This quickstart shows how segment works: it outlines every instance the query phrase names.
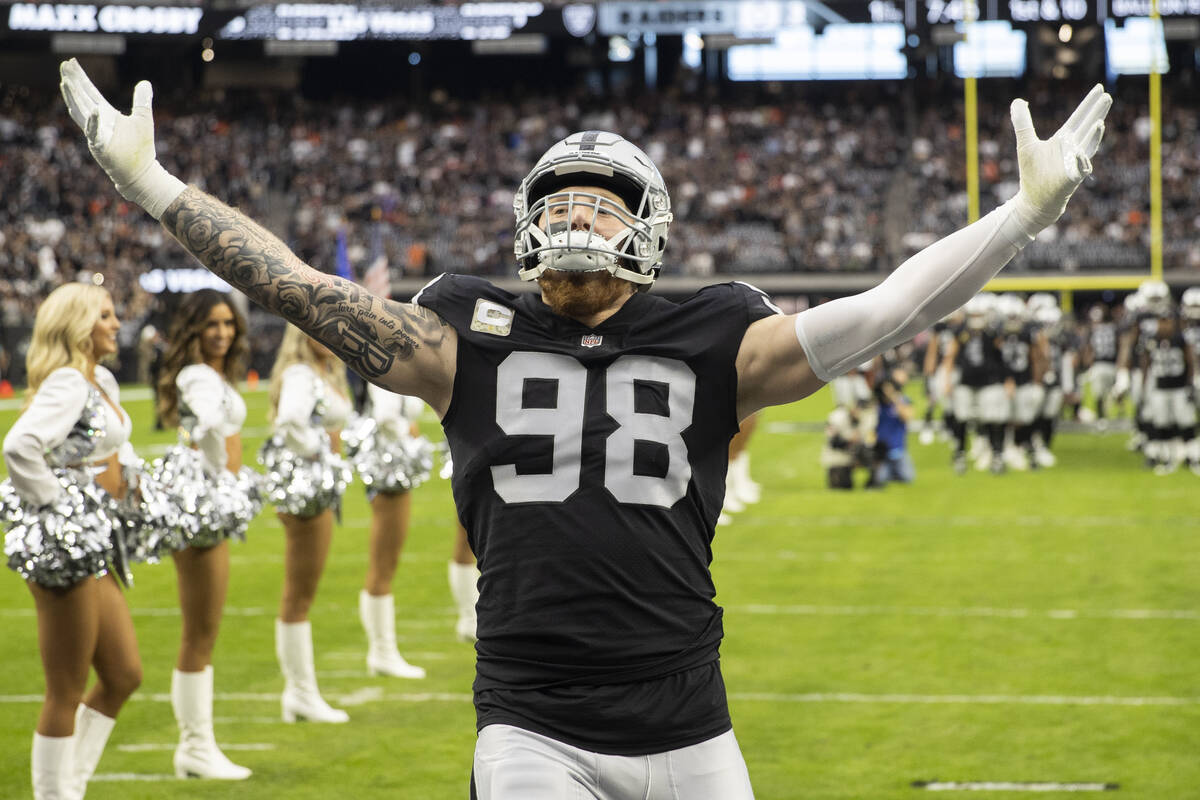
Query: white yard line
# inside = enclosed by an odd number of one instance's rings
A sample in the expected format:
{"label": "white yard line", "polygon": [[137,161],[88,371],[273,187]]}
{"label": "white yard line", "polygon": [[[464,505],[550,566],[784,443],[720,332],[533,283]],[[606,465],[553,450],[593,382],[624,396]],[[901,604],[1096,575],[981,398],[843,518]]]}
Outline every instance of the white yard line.
{"label": "white yard line", "polygon": [[[971,705],[1030,705],[1140,707],[1179,707],[1200,705],[1200,696],[1087,696],[986,694],[974,695],[935,695],[888,693],[873,694],[836,692],[795,694],[779,693],[733,693],[729,694],[730,699],[741,702],[760,702],[809,704],[832,703],[856,704]],[[419,692],[415,693],[385,693],[378,687],[366,687],[346,693],[325,692],[326,697],[340,704],[361,704],[367,702],[419,703],[424,702],[471,702],[472,696],[468,693]],[[216,693],[215,699],[221,701],[279,703],[280,693]],[[23,704],[42,703],[43,695],[0,695],[0,704]],[[163,703],[171,702],[169,693],[134,694],[133,700]],[[245,721],[240,718],[227,718],[233,721]]]}
{"label": "white yard line", "polygon": [[[118,745],[117,749],[122,752],[145,752],[174,751],[179,743],[172,742],[170,743],[156,743],[122,744]],[[222,742],[217,744],[221,750],[232,751],[266,751],[276,749],[276,745],[271,743],[230,743]],[[279,722],[278,718],[272,721]]]}
{"label": "white yard line", "polygon": [[[885,517],[865,515],[772,515],[749,511],[735,516],[736,521],[745,525],[778,527],[789,526],[802,530],[806,527],[840,527],[877,529],[883,522],[890,526],[905,525],[909,526],[966,527],[990,529],[1002,526],[1007,529],[1015,527],[1033,528],[1046,527],[1127,528],[1147,524],[1147,517],[1130,515],[1095,515],[1091,516],[1071,515],[978,516],[968,515],[889,515]],[[1167,517],[1152,517],[1154,524],[1170,524],[1185,529],[1200,529],[1200,519],[1194,515],[1177,514]]]}
{"label": "white yard line", "polygon": [[1117,783],[1082,782],[1044,782],[992,781],[935,781],[925,782],[919,781],[912,784],[914,788],[930,791],[973,791],[1040,792],[1097,792],[1114,791],[1120,788]]}
{"label": "white yard line", "polygon": [[[833,606],[794,604],[740,604],[726,606],[726,612],[760,615],[799,616],[907,616],[926,617],[1075,620],[1080,619],[1106,619],[1136,621],[1167,620],[1200,621],[1200,610],[1188,609],[1040,609],[985,607],[942,607],[904,606]],[[396,617],[396,628],[429,629],[445,627],[448,619],[456,614],[450,607],[410,609],[406,612],[420,617],[414,618]],[[273,616],[278,613],[276,608],[227,606],[224,610],[226,616],[253,617]],[[133,607],[130,612],[136,617],[177,617],[181,614],[177,607]],[[31,618],[37,615],[33,608],[0,609],[0,618]],[[358,653],[336,652],[328,654],[328,658],[343,659],[363,657]],[[332,613],[349,610],[350,606],[327,604],[320,611]]]}
{"label": "white yard line", "polygon": [[173,781],[181,780],[172,774],[114,773],[96,773],[89,780],[89,782],[150,782]]}
{"label": "white yard line", "polygon": [[727,607],[728,612],[766,615],[829,616],[882,616],[967,617],[1070,620],[1075,619],[1161,620],[1200,620],[1200,611],[1184,609],[1047,609],[1043,610],[1016,608],[973,607],[838,606],[748,604]]}
{"label": "white yard line", "polygon": [[756,701],[776,703],[838,703],[871,704],[1026,705],[1108,706],[1145,707],[1152,706],[1185,706],[1200,705],[1200,697],[1071,696],[1051,695],[939,695],[840,693],[779,694],[771,693],[729,693],[730,699],[741,701]]}
{"label": "white yard line", "polygon": [[[453,624],[447,621],[456,616],[457,612],[449,607],[407,609],[407,613],[418,614],[422,618],[410,619],[400,616],[395,620],[396,628],[429,629],[446,627],[449,629]],[[223,610],[226,616],[254,617],[275,616],[278,612],[278,608],[252,607],[237,607],[228,606]],[[181,614],[177,607],[133,607],[130,614],[135,617],[177,617]],[[31,618],[36,616],[36,611],[30,607],[20,609],[0,609],[0,618]],[[320,614],[334,614],[352,609],[349,605],[328,604],[317,609]]]}

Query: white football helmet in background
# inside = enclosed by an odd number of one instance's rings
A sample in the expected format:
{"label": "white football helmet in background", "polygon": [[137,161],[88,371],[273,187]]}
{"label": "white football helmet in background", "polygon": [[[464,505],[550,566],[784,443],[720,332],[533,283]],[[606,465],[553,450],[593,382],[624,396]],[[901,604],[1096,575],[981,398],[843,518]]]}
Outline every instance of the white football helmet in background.
{"label": "white football helmet in background", "polygon": [[[585,131],[572,134],[548,149],[521,183],[514,198],[515,225],[514,252],[520,266],[519,277],[533,281],[547,269],[588,272],[602,270],[638,285],[639,290],[646,289],[658,276],[672,216],[669,196],[661,174],[643,151],[613,132]],[[540,225],[550,196],[554,197],[553,205],[567,204],[569,219],[577,207],[597,218],[601,213],[614,214],[625,224],[623,230],[607,239],[589,230],[573,230],[571,223]],[[616,208],[608,199],[585,192],[560,193],[567,186],[594,186],[610,190],[623,200],[628,210]]]}
{"label": "white football helmet in background", "polygon": [[1173,305],[1172,295],[1167,284],[1160,280],[1149,280],[1140,284],[1137,290],[1143,301],[1145,310],[1158,316],[1166,316],[1171,312]]}
{"label": "white football helmet in background", "polygon": [[1200,321],[1200,287],[1191,287],[1184,291],[1181,300],[1181,310],[1184,317],[1190,321]]}
{"label": "white football helmet in background", "polygon": [[1025,302],[1028,311],[1031,315],[1036,316],[1036,312],[1044,308],[1058,308],[1058,301],[1054,294],[1046,292],[1038,292],[1029,296]]}
{"label": "white football helmet in background", "polygon": [[989,316],[994,312],[997,302],[997,295],[985,292],[981,292],[970,298],[963,308],[966,316],[967,327],[973,330],[983,330],[990,322]]}

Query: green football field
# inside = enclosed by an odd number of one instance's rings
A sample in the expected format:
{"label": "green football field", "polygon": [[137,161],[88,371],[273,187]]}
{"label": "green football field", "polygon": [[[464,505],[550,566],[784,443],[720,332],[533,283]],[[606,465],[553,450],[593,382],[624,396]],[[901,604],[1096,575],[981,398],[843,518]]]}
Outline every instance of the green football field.
{"label": "green football field", "polygon": [[[1165,478],[1149,474],[1124,449],[1124,435],[1062,434],[1055,445],[1060,466],[1037,473],[953,475],[946,445],[913,446],[919,475],[915,485],[842,494],[825,490],[817,459],[829,394],[824,392],[804,403],[767,412],[751,447],[754,477],[764,485],[764,499],[717,532],[714,569],[727,632],[722,658],[735,726],[759,798],[919,798],[935,787],[971,797],[1016,797],[1015,788],[1097,789],[1115,783],[1117,796],[1170,800],[1200,796],[1200,479],[1185,470]],[[349,710],[349,725],[281,724],[278,714],[282,680],[274,656],[273,627],[283,570],[281,528],[271,512],[260,515],[245,544],[235,545],[228,608],[215,655],[217,739],[232,758],[255,771],[245,784],[174,780],[170,761],[177,736],[168,695],[180,627],[172,565],[140,565],[129,595],[144,665],[144,685],[123,711],[87,797],[132,800],[143,798],[465,798],[474,736],[470,691],[473,650],[455,640],[446,568],[452,544],[453,518],[448,482],[435,479],[415,492],[413,523],[395,586],[401,652],[430,673],[422,682],[366,676],[365,639],[357,618],[357,595],[364,576],[368,511],[361,485],[351,488],[312,617],[320,685],[328,700]],[[0,798],[30,797],[28,756],[42,689],[32,598],[14,572],[0,581],[4,688],[0,690]],[[138,450],[150,457],[174,436],[149,431],[149,400],[128,399]],[[265,430],[265,393],[250,394],[246,448],[249,462]],[[16,411],[0,411],[0,427],[7,431]],[[970,791],[990,783],[1009,790]]]}

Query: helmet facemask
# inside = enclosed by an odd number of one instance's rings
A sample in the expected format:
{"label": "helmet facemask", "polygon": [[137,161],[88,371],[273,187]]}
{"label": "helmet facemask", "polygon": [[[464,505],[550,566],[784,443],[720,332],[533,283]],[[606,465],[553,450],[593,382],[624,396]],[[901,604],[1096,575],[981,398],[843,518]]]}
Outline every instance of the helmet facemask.
{"label": "helmet facemask", "polygon": [[523,280],[537,279],[547,268],[567,272],[594,272],[603,271],[636,284],[648,284],[654,281],[655,273],[649,271],[652,228],[647,222],[629,211],[625,206],[609,197],[584,190],[565,190],[550,194],[536,201],[517,226],[516,237],[524,246],[523,269],[518,273]]}
{"label": "helmet facemask", "polygon": [[563,272],[605,272],[634,284],[640,290],[646,290],[658,276],[671,219],[670,200],[660,174],[642,151],[616,134],[597,130],[572,134],[547,151],[519,187],[513,202],[516,219],[514,250],[523,280],[536,280],[547,268]]}

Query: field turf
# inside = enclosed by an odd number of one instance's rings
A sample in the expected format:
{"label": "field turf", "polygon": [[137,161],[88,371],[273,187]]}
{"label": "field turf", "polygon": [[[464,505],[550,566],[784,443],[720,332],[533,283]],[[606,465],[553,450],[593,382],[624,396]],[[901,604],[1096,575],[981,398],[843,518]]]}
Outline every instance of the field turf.
{"label": "field turf", "polygon": [[[1066,433],[1055,442],[1060,466],[1036,473],[953,475],[946,444],[912,445],[918,482],[877,492],[834,493],[825,489],[817,460],[830,395],[824,391],[804,403],[768,411],[751,446],[754,477],[764,485],[763,500],[717,531],[714,571],[727,628],[722,660],[735,726],[759,798],[920,798],[928,792],[913,782],[1117,784],[1112,796],[1161,800],[1200,797],[1200,479],[1186,471],[1160,478],[1141,468],[1119,434]],[[357,618],[357,596],[364,576],[368,508],[360,485],[351,488],[312,616],[319,682],[326,698],[350,711],[348,725],[281,724],[273,633],[282,573],[281,528],[269,510],[257,519],[245,544],[235,545],[227,611],[215,655],[217,737],[232,758],[255,771],[245,784],[175,780],[170,772],[176,732],[168,689],[180,632],[172,565],[139,565],[130,601],[144,664],[144,684],[123,712],[87,796],[95,800],[158,798],[465,799],[474,735],[470,690],[473,650],[453,638],[454,617],[445,576],[454,527],[448,482],[436,479],[416,490],[411,531],[394,588],[401,653],[430,672],[423,682],[367,677],[364,637]],[[15,572],[0,580],[4,686],[0,690],[0,798],[29,797],[29,748],[42,690],[32,599]],[[135,422],[134,444],[151,457],[174,435],[149,431],[150,405],[143,392],[125,403]],[[265,392],[248,393],[247,463],[265,433]],[[1019,797],[1011,791],[967,791],[962,787],[949,795]],[[7,430],[17,411],[0,410],[0,430]]]}

